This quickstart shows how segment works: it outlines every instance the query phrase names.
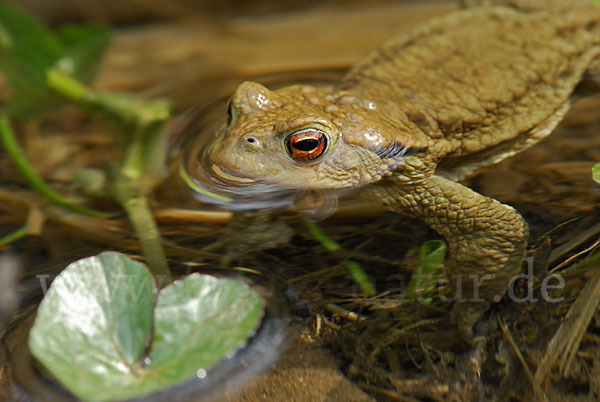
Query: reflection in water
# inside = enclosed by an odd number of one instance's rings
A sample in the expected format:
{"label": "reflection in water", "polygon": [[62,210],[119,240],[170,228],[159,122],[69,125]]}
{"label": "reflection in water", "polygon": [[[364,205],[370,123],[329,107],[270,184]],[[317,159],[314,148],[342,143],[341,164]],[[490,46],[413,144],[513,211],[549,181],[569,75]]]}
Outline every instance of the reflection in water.
{"label": "reflection in water", "polygon": [[11,315],[18,306],[20,298],[17,290],[19,278],[21,274],[22,266],[21,268],[22,261],[16,254],[4,252],[0,254],[0,328],[3,328],[5,321],[9,319]]}
{"label": "reflection in water", "polygon": [[230,174],[211,162],[208,156],[212,145],[211,140],[214,136],[217,129],[215,125],[207,122],[206,116],[217,115],[209,110],[202,110],[191,114],[180,127],[178,156],[179,172],[181,177],[194,193],[194,197],[204,203],[221,207],[232,210],[283,209],[291,208],[307,218],[313,220],[319,220],[327,218],[338,208],[338,197],[351,191],[347,189],[343,190],[332,190],[316,191],[285,187],[280,185],[248,179]]}

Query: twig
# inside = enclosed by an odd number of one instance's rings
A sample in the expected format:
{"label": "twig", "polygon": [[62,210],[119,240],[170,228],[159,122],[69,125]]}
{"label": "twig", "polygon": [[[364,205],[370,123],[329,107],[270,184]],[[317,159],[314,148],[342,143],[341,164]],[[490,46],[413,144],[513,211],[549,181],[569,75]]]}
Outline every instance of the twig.
{"label": "twig", "polygon": [[364,389],[367,391],[381,395],[392,400],[404,402],[418,402],[418,400],[398,393],[394,391],[389,390],[369,384],[365,382],[359,382],[358,385],[359,387]]}
{"label": "twig", "polygon": [[412,324],[404,326],[400,329],[389,330],[385,338],[380,344],[376,345],[369,355],[368,360],[373,363],[382,350],[399,339],[403,336],[410,334],[412,330],[417,329],[424,326],[431,325],[436,325],[442,320],[438,319],[430,319],[416,322]]}
{"label": "twig", "polygon": [[359,321],[363,321],[367,319],[367,317],[363,316],[351,311],[345,309],[332,303],[328,303],[326,306],[326,309],[331,312],[339,315],[347,320],[356,322]]}
{"label": "twig", "polygon": [[155,210],[154,214],[155,218],[160,221],[172,221],[190,223],[200,223],[216,225],[221,225],[229,223],[232,217],[232,212],[208,211],[173,208],[162,208]]}
{"label": "twig", "polygon": [[588,326],[595,313],[600,301],[600,268],[597,268],[592,277],[585,286],[583,290],[566,315],[563,322],[547,346],[544,356],[535,373],[534,378],[536,383],[540,385],[544,381],[554,365],[558,360],[561,377],[569,373],[573,359],[574,358]]}
{"label": "twig", "polygon": [[592,245],[581,251],[573,255],[554,267],[549,271],[549,273],[553,273],[568,265],[573,261],[583,255],[591,251],[597,246],[600,244],[600,239],[596,240]]}
{"label": "twig", "polygon": [[503,333],[505,339],[511,347],[522,366],[533,388],[534,392],[536,396],[536,400],[541,401],[548,401],[548,399],[541,387],[539,382],[536,382],[532,373],[521,352],[515,342],[505,323],[501,321],[499,323]]}
{"label": "twig", "polygon": [[548,264],[551,265],[558,261],[562,256],[571,251],[582,244],[582,243],[587,242],[590,238],[598,236],[600,232],[600,223],[587,229],[578,235],[570,241],[554,249],[550,254],[548,258]]}

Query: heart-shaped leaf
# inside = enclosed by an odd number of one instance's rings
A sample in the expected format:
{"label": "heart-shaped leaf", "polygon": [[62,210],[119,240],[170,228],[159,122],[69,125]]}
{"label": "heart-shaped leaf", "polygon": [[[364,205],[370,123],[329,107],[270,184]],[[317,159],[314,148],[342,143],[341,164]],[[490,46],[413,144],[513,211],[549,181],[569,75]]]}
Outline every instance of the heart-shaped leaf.
{"label": "heart-shaped leaf", "polygon": [[142,396],[180,383],[193,377],[201,369],[208,369],[241,346],[256,329],[261,319],[264,303],[261,297],[243,282],[197,274],[193,274],[168,286],[157,294],[152,278],[145,266],[117,253],[108,252],[81,260],[70,265],[56,278],[38,309],[38,314],[30,334],[29,344],[33,355],[69,390],[83,400],[120,400]]}
{"label": "heart-shaped leaf", "polygon": [[200,368],[209,368],[245,341],[249,334],[253,333],[262,316],[263,304],[260,296],[243,282],[216,278],[211,276],[195,274],[172,284],[160,292],[154,314],[155,322],[155,336],[150,355],[152,365],[157,373],[168,380],[187,377],[185,373],[193,373]]}

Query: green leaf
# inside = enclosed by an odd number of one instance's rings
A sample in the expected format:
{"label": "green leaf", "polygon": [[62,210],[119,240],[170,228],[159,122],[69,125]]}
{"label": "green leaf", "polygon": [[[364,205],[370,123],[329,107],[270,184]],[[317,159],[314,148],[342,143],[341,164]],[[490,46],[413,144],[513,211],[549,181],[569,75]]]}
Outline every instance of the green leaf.
{"label": "green leaf", "polygon": [[56,62],[55,67],[61,72],[70,76],[78,79],[85,83],[91,81],[97,71],[102,54],[106,48],[110,40],[110,31],[105,27],[94,25],[67,25],[62,27],[56,32],[66,50],[65,55]]}
{"label": "green leaf", "polygon": [[24,91],[22,90],[17,92],[17,94],[7,101],[3,108],[4,112],[8,115],[17,120],[22,121],[35,118],[51,112],[59,106],[64,104],[64,100],[58,96],[54,95],[47,91]]}
{"label": "green leaf", "polygon": [[0,69],[7,78],[15,93],[14,97],[5,104],[5,112],[12,116],[23,119],[35,117],[48,112],[63,104],[64,100],[51,91],[46,80],[48,71],[54,69],[72,77],[87,82],[93,77],[101,55],[109,40],[109,30],[98,26],[79,26],[71,25],[61,28],[56,34],[50,31],[33,17],[0,0]]}
{"label": "green leaf", "polygon": [[160,292],[155,313],[155,338],[150,355],[152,365],[159,376],[168,381],[180,381],[190,377],[200,368],[209,368],[222,359],[231,351],[237,349],[256,328],[262,316],[263,302],[260,296],[243,282],[226,279],[220,279],[205,275],[193,274],[181,281],[177,281]]}
{"label": "green leaf", "polygon": [[24,117],[40,106],[53,104],[45,86],[45,71],[53,65],[64,53],[62,45],[53,34],[34,18],[1,0],[0,3],[0,69],[8,79],[16,94],[16,99],[10,100],[5,110],[13,116]]}
{"label": "green leaf", "polygon": [[443,241],[439,240],[434,240],[423,243],[419,253],[419,258],[417,266],[405,290],[406,297],[413,298],[418,298],[424,304],[429,304],[432,300],[433,294],[435,291],[436,271],[441,267],[444,261],[447,247]]}
{"label": "green leaf", "polygon": [[595,182],[600,184],[600,163],[597,163],[593,166],[592,171],[592,178]]}
{"label": "green leaf", "polygon": [[3,59],[9,53],[19,64],[28,66],[34,69],[42,77],[47,68],[51,67],[64,53],[63,47],[59,40],[45,27],[33,17],[4,1],[0,1],[0,31],[2,32],[0,44]]}
{"label": "green leaf", "polygon": [[116,253],[103,253],[97,256],[83,259],[69,265],[55,280],[39,307],[36,319],[30,334],[29,344],[33,355],[46,366],[65,387],[83,398],[91,398],[95,395],[104,395],[97,391],[98,387],[119,388],[130,386],[137,379],[132,373],[141,371],[143,355],[151,335],[154,300],[154,285],[151,275],[143,265]]}
{"label": "green leaf", "polygon": [[55,280],[41,304],[29,340],[32,354],[69,390],[83,400],[119,400],[139,397],[183,382],[195,376],[199,369],[208,369],[241,346],[260,324],[264,305],[262,298],[242,282],[228,279],[219,279],[206,275],[194,274],[173,283],[155,295],[156,291],[149,272],[143,265],[116,253],[104,253],[70,264]]}
{"label": "green leaf", "polygon": [[56,97],[52,97],[45,85],[45,78],[43,70],[34,64],[22,59],[17,55],[4,48],[0,48],[0,70],[8,80],[14,91],[14,95],[4,106],[5,112],[14,117],[23,118],[29,117],[39,113],[37,108],[55,107],[56,103]]}

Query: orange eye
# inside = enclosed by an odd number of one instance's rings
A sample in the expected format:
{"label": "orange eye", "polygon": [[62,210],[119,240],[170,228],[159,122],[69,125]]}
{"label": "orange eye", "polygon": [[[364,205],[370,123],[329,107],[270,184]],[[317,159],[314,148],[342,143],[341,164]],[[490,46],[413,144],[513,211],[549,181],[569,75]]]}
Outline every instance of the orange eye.
{"label": "orange eye", "polygon": [[293,159],[299,161],[308,161],[313,160],[321,156],[325,151],[327,147],[327,138],[325,134],[318,130],[309,128],[294,132],[287,137],[285,142],[288,152]]}

